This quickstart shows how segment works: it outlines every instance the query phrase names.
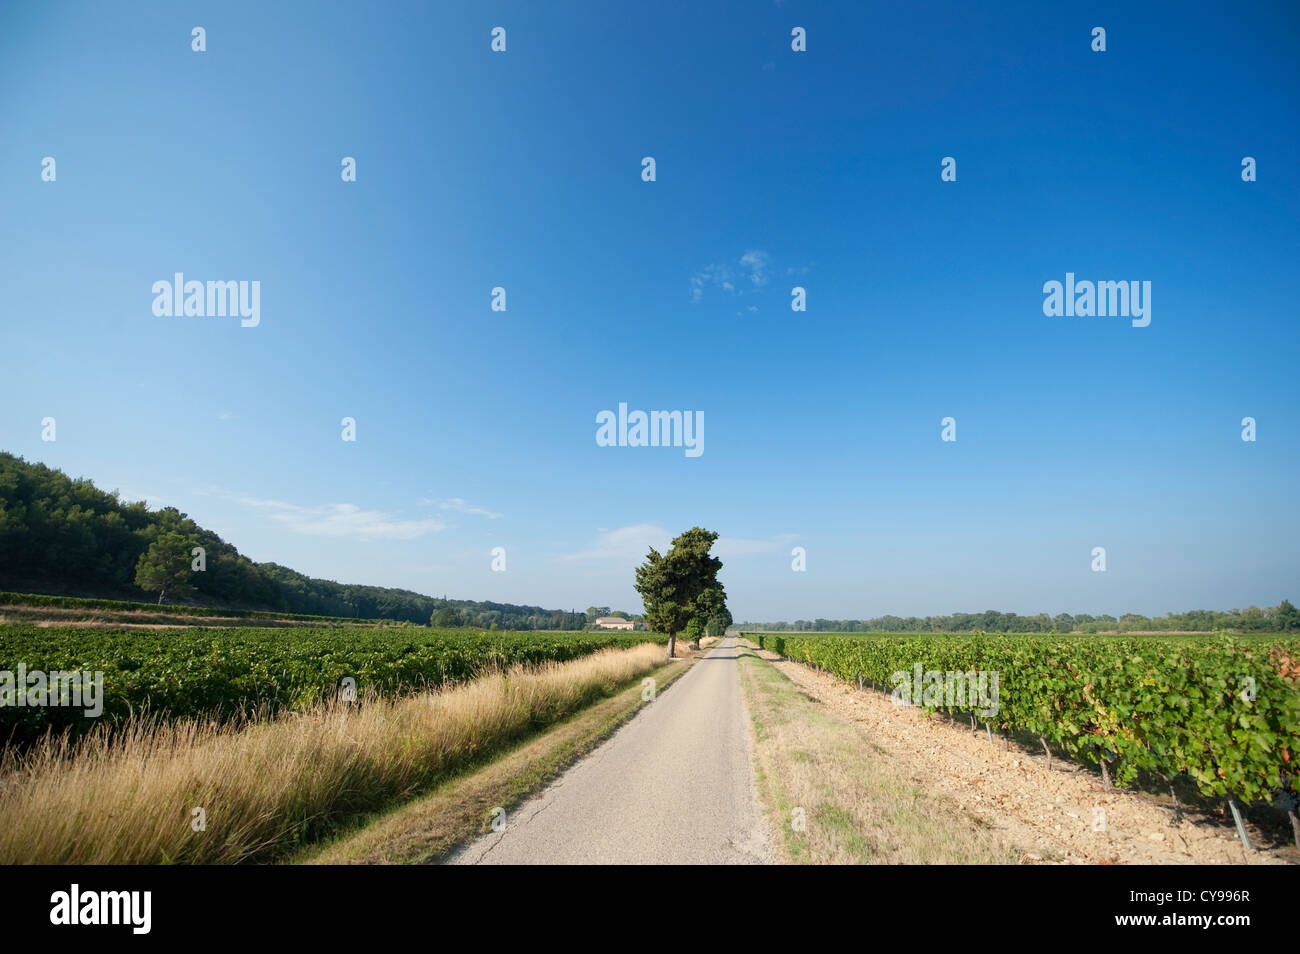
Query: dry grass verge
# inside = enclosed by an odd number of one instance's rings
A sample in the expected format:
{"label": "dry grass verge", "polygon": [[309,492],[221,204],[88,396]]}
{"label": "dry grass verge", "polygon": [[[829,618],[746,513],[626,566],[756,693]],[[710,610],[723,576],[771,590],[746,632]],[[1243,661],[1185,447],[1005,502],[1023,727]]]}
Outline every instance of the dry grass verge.
{"label": "dry grass verge", "polygon": [[[329,843],[316,846],[288,860],[304,864],[428,864],[443,861],[460,845],[488,831],[498,808],[509,811],[545,787],[606,740],[645,705],[641,683],[635,683],[617,695],[596,703],[475,771],[451,778],[427,795],[367,823]],[[650,672],[660,694],[689,669],[693,662],[676,660]]]}
{"label": "dry grass verge", "polygon": [[760,791],[778,833],[777,841],[789,862],[803,864],[985,864],[1014,863],[1020,856],[993,831],[917,785],[907,772],[849,722],[834,715],[801,692],[785,675],[750,651],[741,657],[742,680],[755,730],[755,751]]}
{"label": "dry grass verge", "polygon": [[91,864],[221,863],[271,860],[331,833],[349,819],[392,806],[497,753],[536,729],[556,722],[663,664],[663,647],[647,644],[630,649],[602,651],[581,659],[489,675],[444,692],[321,707],[241,728],[207,719],[165,725],[141,719],[109,740],[96,732],[69,746],[54,739],[21,755],[6,753],[0,760],[0,863]]}

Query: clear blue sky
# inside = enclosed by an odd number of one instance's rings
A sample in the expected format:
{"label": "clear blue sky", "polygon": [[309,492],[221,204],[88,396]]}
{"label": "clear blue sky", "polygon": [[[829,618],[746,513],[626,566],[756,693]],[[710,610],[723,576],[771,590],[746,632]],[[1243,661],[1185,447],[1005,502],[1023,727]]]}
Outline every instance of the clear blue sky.
{"label": "clear blue sky", "polygon": [[[1297,6],[1207,4],[812,4],[787,3],[133,4],[6,4],[0,15],[0,446],[135,498],[177,506],[251,556],[324,577],[473,599],[639,609],[631,572],[646,549],[697,523],[716,530],[737,620],[984,611],[1146,612],[1267,605],[1300,597],[1300,389],[1296,297],[1300,273]],[[1070,271],[1082,279],[1151,281],[1153,321],[1044,317],[1042,284]],[[180,270],[188,279],[261,281],[261,321],[154,317],[152,285]],[[597,447],[595,415],[622,402],[634,409],[703,410],[706,449]],[[791,286],[807,288],[808,312],[790,311]],[[957,182],[940,182],[941,157],[957,158]],[[1241,157],[1257,158],[1258,182],[1241,181]],[[1107,573],[1090,571],[1092,547],[1107,548]],[[808,52],[790,50],[792,27],[807,28]],[[507,52],[489,50],[493,26],[507,28]],[[942,417],[957,418],[957,442],[940,441]],[[342,157],[356,157],[358,182],[340,180]],[[506,547],[507,572],[491,572],[491,548]],[[657,182],[641,181],[641,157],[656,157]],[[1242,417],[1257,418],[1258,441],[1241,441]],[[790,570],[794,545],[807,548],[807,572]],[[1107,52],[1090,50],[1092,27],[1107,29]],[[357,419],[357,442],[340,440],[342,417]],[[191,51],[191,27],[205,27],[207,52]],[[496,285],[507,288],[507,312],[488,308]],[[41,442],[43,417],[57,419],[57,441]],[[43,157],[56,158],[57,181],[41,181]]]}

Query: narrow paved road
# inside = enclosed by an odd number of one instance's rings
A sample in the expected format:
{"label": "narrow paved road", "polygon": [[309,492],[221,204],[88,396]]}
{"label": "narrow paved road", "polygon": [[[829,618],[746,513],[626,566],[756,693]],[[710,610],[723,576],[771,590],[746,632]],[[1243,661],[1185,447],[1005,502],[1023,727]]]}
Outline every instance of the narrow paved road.
{"label": "narrow paved road", "polygon": [[706,864],[767,863],[770,859],[770,844],[758,802],[751,758],[752,743],[744,709],[734,637],[726,639],[654,701],[644,704],[640,712],[604,744],[539,795],[512,809],[505,830],[481,837],[450,858],[452,864],[579,864],[583,863]]}

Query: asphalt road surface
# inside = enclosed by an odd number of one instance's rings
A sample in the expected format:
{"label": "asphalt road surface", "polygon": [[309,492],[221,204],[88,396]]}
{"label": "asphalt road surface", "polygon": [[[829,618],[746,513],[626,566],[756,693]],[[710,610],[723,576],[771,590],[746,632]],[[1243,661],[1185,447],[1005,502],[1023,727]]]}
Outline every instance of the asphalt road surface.
{"label": "asphalt road surface", "polygon": [[727,638],[660,696],[648,704],[601,747],[579,762],[547,789],[509,812],[504,830],[480,837],[447,860],[454,864],[751,864],[771,861],[771,845],[758,801],[751,758],[752,743],[742,699],[735,638]]}

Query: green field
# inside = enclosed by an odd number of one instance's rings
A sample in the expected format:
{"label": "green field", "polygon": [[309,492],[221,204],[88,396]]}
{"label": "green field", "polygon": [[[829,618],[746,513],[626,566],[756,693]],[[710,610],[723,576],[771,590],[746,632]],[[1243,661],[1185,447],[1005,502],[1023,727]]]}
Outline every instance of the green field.
{"label": "green field", "polygon": [[168,719],[217,712],[234,714],[264,707],[271,711],[307,706],[334,695],[345,677],[355,678],[357,692],[383,694],[465,680],[496,666],[573,659],[607,647],[624,647],[667,640],[650,633],[438,630],[424,627],[374,628],[309,628],[200,627],[154,630],[0,625],[0,671],[16,672],[21,663],[29,671],[103,671],[104,711],[100,720],[87,719],[79,708],[45,705],[0,705],[0,737],[28,742],[49,728],[83,730],[96,721],[113,721],[144,709]]}

